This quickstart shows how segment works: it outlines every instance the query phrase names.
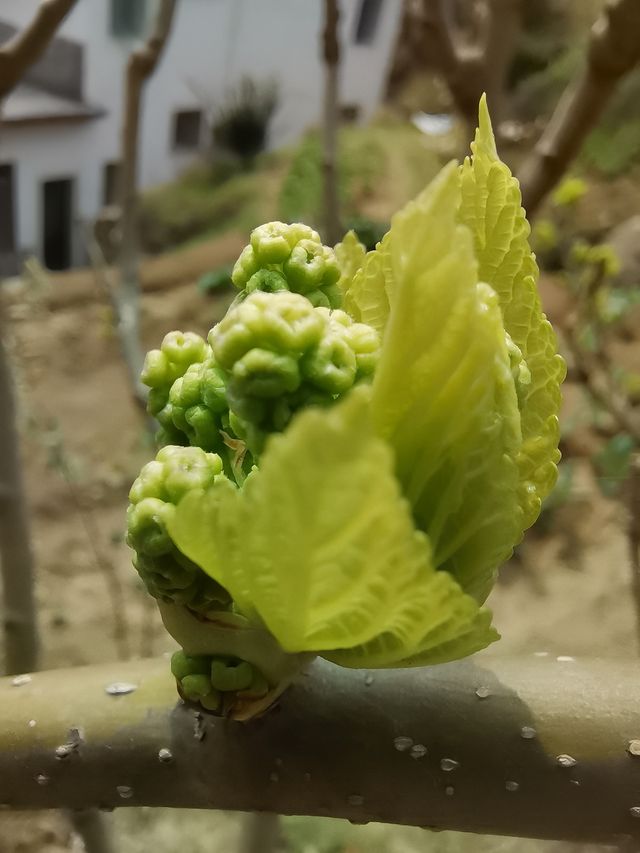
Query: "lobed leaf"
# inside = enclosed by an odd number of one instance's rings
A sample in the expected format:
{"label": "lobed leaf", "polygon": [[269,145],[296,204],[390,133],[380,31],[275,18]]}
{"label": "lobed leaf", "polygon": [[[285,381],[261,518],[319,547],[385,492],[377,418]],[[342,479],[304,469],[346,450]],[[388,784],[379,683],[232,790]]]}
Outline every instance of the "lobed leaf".
{"label": "lobed leaf", "polygon": [[506,559],[521,536],[524,524],[517,497],[518,475],[516,460],[521,438],[517,399],[506,338],[496,294],[486,285],[480,283],[470,230],[458,222],[459,186],[456,164],[450,164],[415,201],[394,217],[388,237],[391,305],[380,361],[373,385],[372,407],[376,431],[394,447],[397,475],[412,506],[417,525],[430,537],[435,567],[451,572],[465,590],[482,601],[491,589],[498,565]]}
{"label": "lobed leaf", "polygon": [[519,184],[498,156],[485,97],[480,102],[479,128],[472,149],[472,157],[466,159],[460,169],[461,195],[459,218],[472,231],[480,278],[497,292],[505,327],[526,362],[531,379],[519,396],[523,443],[517,457],[520,479],[519,500],[524,516],[524,527],[529,527],[539,515],[542,500],[549,494],[556,481],[558,460],[560,386],[565,374],[564,360],[558,355],[555,334],[542,310],[537,289],[538,267],[528,241],[530,230],[521,202]]}
{"label": "lobed leaf", "polygon": [[367,665],[402,665],[403,661],[444,654],[455,656],[469,645],[456,645],[456,636],[471,632],[478,648],[496,638],[476,604],[448,574],[434,570],[428,538],[414,528],[410,509],[400,492],[390,448],[372,430],[369,405],[370,389],[360,388],[331,409],[311,409],[299,414],[285,433],[270,439],[259,470],[252,472],[241,492],[218,483],[206,493],[189,494],[178,506],[170,531],[177,546],[228,590],[242,609],[254,610],[287,652],[314,651],[336,660],[370,661]]}

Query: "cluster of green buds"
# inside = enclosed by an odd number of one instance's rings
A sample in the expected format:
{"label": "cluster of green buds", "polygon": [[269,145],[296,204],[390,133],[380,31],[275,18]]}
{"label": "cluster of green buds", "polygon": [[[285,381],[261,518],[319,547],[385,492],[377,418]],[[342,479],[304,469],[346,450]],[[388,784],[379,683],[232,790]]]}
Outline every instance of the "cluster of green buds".
{"label": "cluster of green buds", "polygon": [[232,274],[232,282],[242,292],[241,296],[250,294],[257,290],[273,293],[283,291],[301,294],[314,306],[333,308],[339,307],[342,298],[338,284],[341,272],[334,250],[322,244],[319,234],[310,227],[300,223],[288,224],[276,221],[258,227],[252,232],[249,245],[245,247],[234,267]]}
{"label": "cluster of green buds", "polygon": [[135,552],[135,565],[158,605],[165,627],[181,646],[171,665],[183,700],[240,720],[261,714],[316,655],[344,667],[371,668],[432,665],[473,654],[498,638],[485,603],[500,566],[536,518],[557,477],[559,388],[565,369],[536,290],[537,269],[517,182],[498,156],[485,102],[471,160],[446,166],[423,193],[393,217],[390,230],[370,253],[350,233],[336,249],[323,246],[317,233],[304,225],[273,222],[254,230],[232,273],[239,293],[224,318],[204,337],[173,332],[147,357],[142,380],[150,387],[149,410],[159,421],[161,450],[132,486],[128,540]]}
{"label": "cluster of green buds", "polygon": [[269,690],[269,685],[263,676],[248,662],[233,658],[216,655],[188,655],[181,650],[174,653],[171,660],[171,670],[176,680],[179,694],[185,700],[200,704],[207,710],[215,712],[224,711],[228,698],[234,702],[259,700],[266,696]]}
{"label": "cluster of green buds", "polygon": [[378,333],[368,325],[354,322],[344,311],[315,307],[302,295],[285,291],[273,293],[254,292],[233,307],[222,321],[211,330],[208,338],[215,360],[221,371],[231,412],[230,426],[256,456],[261,452],[268,434],[284,430],[297,410],[311,405],[328,406],[359,382],[371,378],[376,367],[380,345]]}
{"label": "cluster of green buds", "polygon": [[149,593],[157,599],[181,604],[198,613],[205,613],[227,608],[230,603],[230,597],[223,587],[206,574],[176,547],[169,534],[168,525],[178,503],[187,492],[193,489],[208,489],[222,473],[222,462],[219,456],[209,453],[197,447],[166,446],[159,451],[155,460],[146,464],[131,488],[127,520],[128,531],[127,542],[135,553],[134,564]]}

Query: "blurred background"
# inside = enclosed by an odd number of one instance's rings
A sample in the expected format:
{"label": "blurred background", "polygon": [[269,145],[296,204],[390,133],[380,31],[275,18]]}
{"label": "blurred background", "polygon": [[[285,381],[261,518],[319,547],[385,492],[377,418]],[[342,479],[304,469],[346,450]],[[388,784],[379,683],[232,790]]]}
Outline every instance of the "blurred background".
{"label": "blurred background", "polygon": [[[480,93],[487,90],[501,156],[517,175],[530,175],[538,141],[571,82],[584,80],[592,26],[603,10],[603,0],[296,0],[77,0],[37,60],[9,88],[0,73],[0,289],[2,340],[15,382],[29,523],[35,558],[42,669],[157,654],[174,648],[135,572],[123,536],[127,491],[153,447],[135,379],[141,356],[173,328],[205,333],[222,316],[233,296],[229,272],[253,227],[267,220],[306,221],[332,243],[350,228],[372,249],[397,209],[422,189],[447,160],[467,153]],[[489,654],[638,656],[640,478],[634,460],[640,439],[640,70],[630,60],[601,105],[596,96],[592,126],[574,129],[575,148],[532,204],[532,239],[541,269],[540,292],[570,368],[564,391],[561,477],[540,519],[504,570],[490,601],[503,639]],[[608,850],[616,848],[494,838],[295,817],[282,820],[276,849],[309,853]],[[113,815],[118,852],[237,851],[245,845],[246,815],[124,808]],[[61,813],[0,814],[0,853],[58,853],[83,848]],[[0,52],[34,24],[39,0],[0,0]],[[640,30],[624,36],[640,44]]]}

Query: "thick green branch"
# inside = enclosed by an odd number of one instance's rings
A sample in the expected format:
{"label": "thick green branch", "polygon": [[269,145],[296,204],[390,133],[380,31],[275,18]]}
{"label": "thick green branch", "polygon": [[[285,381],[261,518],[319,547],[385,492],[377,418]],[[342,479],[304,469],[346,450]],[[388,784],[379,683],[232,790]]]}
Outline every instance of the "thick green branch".
{"label": "thick green branch", "polygon": [[[37,674],[20,686],[0,681],[0,802],[15,808],[76,808],[144,805],[268,811],[289,814],[329,815],[359,821],[381,821],[478,832],[562,839],[606,840],[640,833],[640,820],[633,810],[640,805],[640,759],[633,741],[640,736],[640,683],[635,662],[587,662],[534,656],[514,661],[485,658],[423,670],[349,671],[318,661],[283,697],[279,707],[261,719],[245,724],[199,714],[177,702],[166,659]],[[118,680],[138,686],[128,695],[109,695],[104,688]]]}

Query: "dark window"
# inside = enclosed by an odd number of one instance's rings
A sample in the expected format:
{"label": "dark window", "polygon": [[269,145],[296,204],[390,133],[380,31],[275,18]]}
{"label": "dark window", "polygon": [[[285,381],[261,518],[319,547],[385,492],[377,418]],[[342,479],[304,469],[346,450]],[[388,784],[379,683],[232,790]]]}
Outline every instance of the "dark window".
{"label": "dark window", "polygon": [[187,110],[178,112],[174,114],[173,136],[173,147],[177,149],[196,149],[200,146],[202,125],[202,112],[198,110]]}
{"label": "dark window", "polygon": [[12,164],[4,164],[0,166],[0,254],[5,253],[12,253],[15,249],[14,210],[15,206],[14,193],[14,170]]}
{"label": "dark window", "polygon": [[141,35],[144,30],[146,15],[146,0],[111,0],[111,34],[117,37],[135,37]]}
{"label": "dark window", "polygon": [[118,185],[120,168],[118,161],[105,164],[103,172],[103,206],[109,206],[117,204],[119,187]]}
{"label": "dark window", "polygon": [[51,270],[63,270],[71,267],[72,238],[73,194],[73,181],[69,179],[46,181],[43,185],[43,260],[46,267]]}
{"label": "dark window", "polygon": [[376,33],[383,4],[383,0],[361,0],[356,26],[354,40],[356,44],[367,45],[371,44],[375,39]]}

